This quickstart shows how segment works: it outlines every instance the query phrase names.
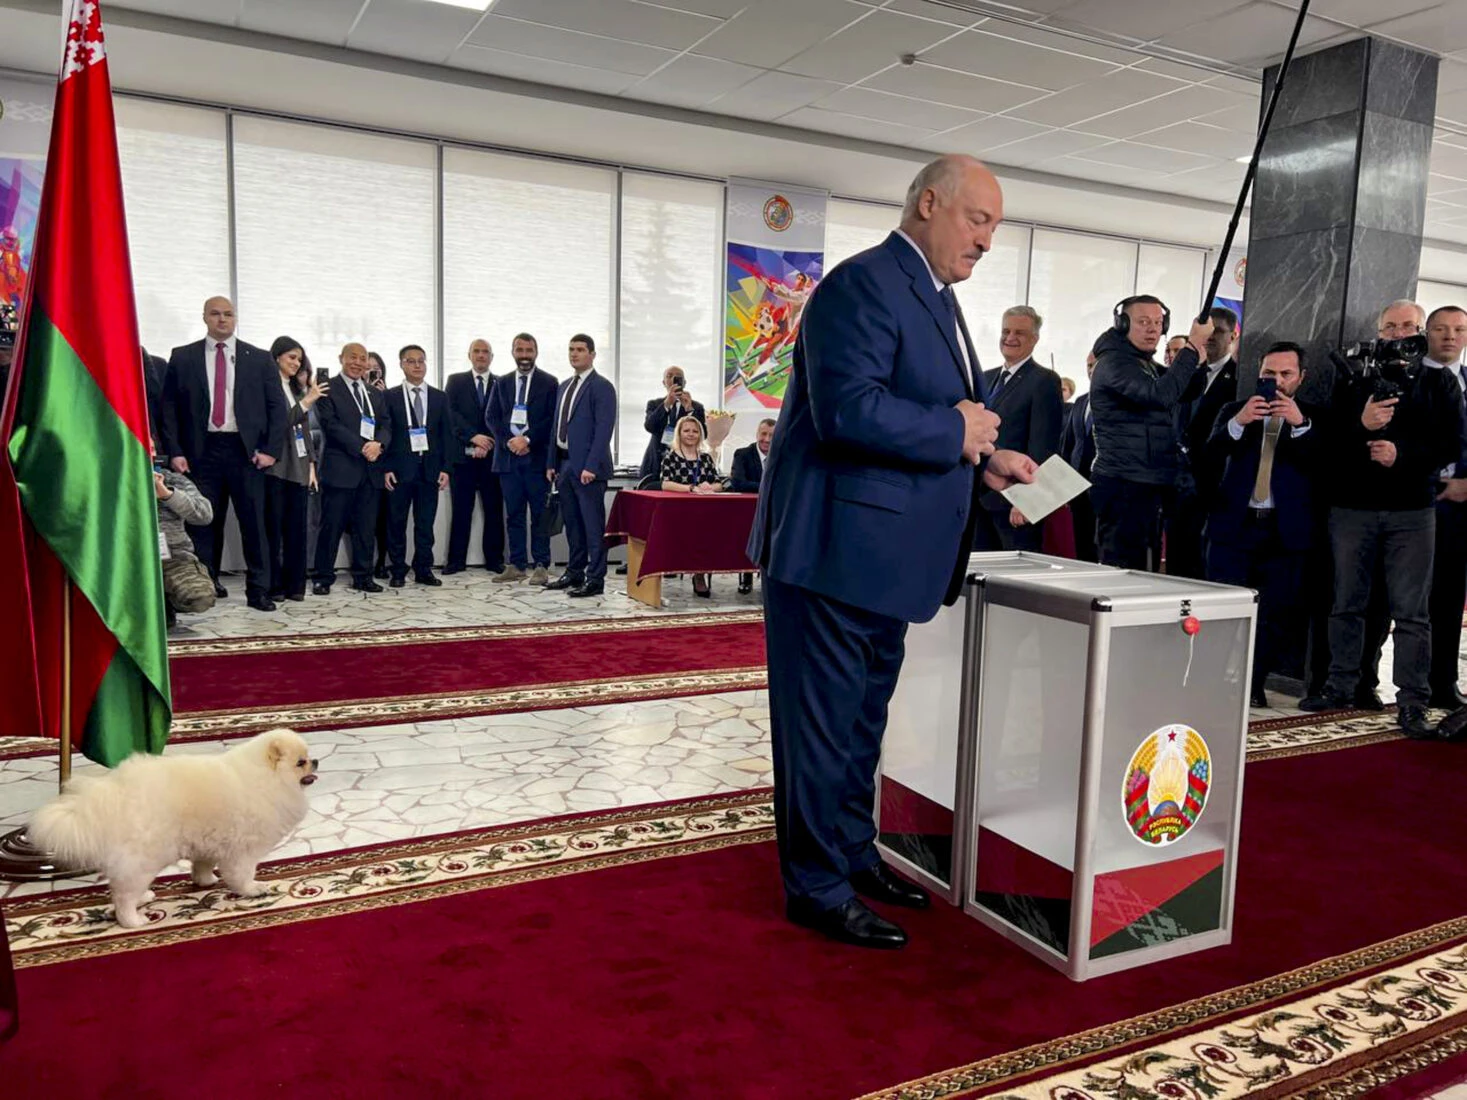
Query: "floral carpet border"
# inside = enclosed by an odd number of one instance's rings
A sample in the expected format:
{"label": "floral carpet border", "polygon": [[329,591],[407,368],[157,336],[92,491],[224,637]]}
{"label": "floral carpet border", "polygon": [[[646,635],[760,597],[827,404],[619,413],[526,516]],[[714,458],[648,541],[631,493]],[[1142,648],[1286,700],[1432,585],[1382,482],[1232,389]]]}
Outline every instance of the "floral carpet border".
{"label": "floral carpet border", "polygon": [[863,1096],[859,1100],[949,1100],[982,1096],[991,1100],[1173,1100],[1180,1097],[1225,1100],[1244,1095],[1295,1096],[1353,1096],[1467,1050],[1467,917],[1461,917],[1316,963],[1150,1013],[1000,1055]]}
{"label": "floral carpet border", "polygon": [[319,634],[294,634],[214,639],[171,639],[168,652],[171,659],[257,652],[277,653],[357,647],[362,645],[391,646],[453,642],[617,633],[763,622],[763,610],[742,608],[728,611],[679,614],[640,615],[614,619],[590,619],[458,627],[429,627]]}
{"label": "floral carpet border", "polygon": [[112,919],[109,894],[103,885],[23,897],[5,902],[6,926],[16,967],[41,966],[332,916],[773,839],[774,817],[768,789],[553,819],[386,844],[265,864],[257,875],[270,891],[257,898],[237,897],[221,887],[196,887],[183,875],[156,882],[156,898],[141,908],[151,923],[146,929],[124,930]]}

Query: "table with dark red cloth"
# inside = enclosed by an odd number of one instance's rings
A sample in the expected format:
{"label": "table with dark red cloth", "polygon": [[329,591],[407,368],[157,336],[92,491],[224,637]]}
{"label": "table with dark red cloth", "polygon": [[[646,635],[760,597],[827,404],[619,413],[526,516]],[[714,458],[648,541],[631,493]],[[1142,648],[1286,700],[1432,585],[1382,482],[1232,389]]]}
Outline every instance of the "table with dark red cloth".
{"label": "table with dark red cloth", "polygon": [[0,1046],[15,1033],[18,1023],[18,1002],[13,967],[4,923],[3,912],[0,912]]}
{"label": "table with dark red cloth", "polygon": [[655,606],[660,602],[660,577],[669,574],[692,573],[745,573],[757,570],[745,553],[757,504],[757,494],[721,493],[705,494],[623,489],[615,498],[607,521],[605,536],[608,546],[628,541],[628,594]]}

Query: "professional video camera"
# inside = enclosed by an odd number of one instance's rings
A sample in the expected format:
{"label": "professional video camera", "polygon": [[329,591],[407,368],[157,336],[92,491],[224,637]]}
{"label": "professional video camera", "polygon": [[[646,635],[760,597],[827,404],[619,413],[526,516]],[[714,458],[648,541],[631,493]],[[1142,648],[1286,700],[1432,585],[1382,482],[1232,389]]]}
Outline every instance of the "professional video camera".
{"label": "professional video camera", "polygon": [[1422,334],[1395,339],[1379,339],[1350,345],[1339,352],[1332,352],[1329,357],[1345,378],[1369,382],[1372,386],[1374,400],[1380,401],[1401,395],[1405,383],[1419,366],[1428,349],[1427,339]]}

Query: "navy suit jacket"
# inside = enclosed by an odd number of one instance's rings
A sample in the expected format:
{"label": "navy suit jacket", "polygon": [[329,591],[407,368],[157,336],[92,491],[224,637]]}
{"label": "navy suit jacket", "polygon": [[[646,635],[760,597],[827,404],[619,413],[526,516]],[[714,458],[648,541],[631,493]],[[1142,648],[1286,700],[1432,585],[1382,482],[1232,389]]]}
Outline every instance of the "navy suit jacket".
{"label": "navy suit jacket", "polygon": [[954,406],[963,399],[987,400],[977,355],[968,342],[977,393],[970,394],[957,329],[919,252],[894,233],[881,244],[840,263],[818,286],[803,314],[789,382],[768,461],[747,553],[772,578],[878,614],[911,622],[930,621],[944,601],[955,599],[966,571],[972,539],[975,470],[963,462],[964,419]]}
{"label": "navy suit jacket", "polygon": [[388,389],[383,395],[389,420],[390,438],[379,463],[386,462],[386,469],[394,473],[400,482],[411,480],[420,475],[435,483],[440,472],[451,471],[457,460],[455,440],[451,428],[446,395],[441,390],[424,383],[424,401],[429,444],[429,450],[420,456],[412,452],[410,430],[411,426],[404,395],[408,388],[405,384]]}
{"label": "navy suit jacket", "polygon": [[1059,453],[1065,461],[1085,478],[1089,479],[1096,452],[1093,434],[1087,427],[1085,421],[1089,408],[1089,393],[1079,396],[1072,404],[1060,438]]}
{"label": "navy suit jacket", "polygon": [[735,451],[731,465],[730,484],[731,491],[748,493],[758,492],[762,482],[764,467],[758,451],[757,443],[752,443]]}
{"label": "navy suit jacket", "polygon": [[[268,352],[236,339],[233,394],[235,420],[245,456],[260,452],[279,460],[285,448],[288,411],[281,386],[278,368]],[[172,457],[183,456],[194,468],[199,464],[207,437],[212,397],[209,372],[205,366],[205,340],[201,340],[173,349],[163,382],[162,405],[163,452]]]}
{"label": "navy suit jacket", "polygon": [[490,371],[486,380],[485,408],[481,410],[478,403],[476,387],[473,380],[474,373],[471,369],[452,374],[446,379],[444,391],[449,403],[450,427],[454,437],[455,461],[465,457],[465,449],[469,447],[472,436],[479,434],[491,434],[485,424],[488,400],[497,379]]}
{"label": "navy suit jacket", "polygon": [[[991,396],[989,407],[1001,417],[1001,423],[996,448],[1021,452],[1041,464],[1054,454],[1063,428],[1064,405],[1060,379],[1056,373],[1038,364],[1031,358],[1021,364],[1008,384],[996,394],[992,393],[1003,369],[992,369],[984,372],[985,383]],[[1007,514],[1012,506],[1000,493],[985,490],[981,496],[984,507],[991,511]]]}
{"label": "navy suit jacket", "polygon": [[[566,461],[573,475],[578,475],[583,470],[590,470],[598,480],[609,480],[613,471],[611,441],[617,415],[617,398],[614,384],[592,369],[583,385],[585,391],[577,396],[567,427]],[[557,430],[561,404],[574,381],[574,375],[561,383],[556,397],[555,412]],[[546,467],[553,470],[556,466],[552,461]]]}
{"label": "navy suit jacket", "polygon": [[[1241,440],[1233,441],[1227,425],[1243,406],[1243,401],[1234,401],[1221,407],[1203,454],[1208,467],[1222,471],[1216,494],[1212,494],[1205,532],[1208,539],[1229,546],[1245,546],[1245,530],[1251,522],[1247,510],[1257,477],[1262,449],[1264,422],[1256,421],[1244,428]],[[1318,409],[1303,405],[1299,407],[1311,424],[1309,431],[1295,438],[1287,425],[1282,429],[1275,450],[1274,463],[1270,483],[1279,538],[1285,549],[1303,551],[1312,544],[1315,527],[1315,505],[1312,487],[1323,461],[1325,425]]]}
{"label": "navy suit jacket", "polygon": [[374,439],[383,444],[383,453],[376,462],[369,463],[360,452],[365,442],[360,433],[361,413],[349,390],[349,382],[341,372],[330,379],[329,392],[316,404],[323,435],[323,445],[318,476],[323,487],[352,489],[368,481],[380,489],[384,485],[383,476],[387,469],[387,454],[392,442],[391,422],[386,395],[360,380],[375,418]]}
{"label": "navy suit jacket", "polygon": [[[530,443],[528,457],[538,471],[551,465],[549,456],[553,442],[555,413],[557,405],[558,383],[553,375],[537,367],[531,373],[526,400],[528,421],[526,434]],[[513,435],[509,421],[516,402],[518,383],[518,371],[511,371],[496,379],[486,410],[487,431],[497,442],[492,454],[492,470],[496,473],[509,473],[516,456],[505,446]]]}

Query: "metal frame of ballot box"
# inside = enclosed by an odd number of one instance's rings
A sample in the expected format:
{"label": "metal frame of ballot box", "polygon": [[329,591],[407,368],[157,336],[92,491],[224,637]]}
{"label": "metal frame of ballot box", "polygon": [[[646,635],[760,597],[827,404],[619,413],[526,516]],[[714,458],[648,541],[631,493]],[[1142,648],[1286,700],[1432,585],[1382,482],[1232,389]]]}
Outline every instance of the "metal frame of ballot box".
{"label": "metal frame of ballot box", "polygon": [[1077,981],[1231,942],[1256,599],[1250,590],[1153,574],[1107,569],[1088,572],[996,571],[968,578],[964,725],[972,734],[960,772],[964,859],[959,876],[964,911]]}
{"label": "metal frame of ballot box", "polygon": [[977,676],[984,588],[972,580],[998,574],[1061,576],[1115,572],[1095,564],[1024,551],[977,553],[969,559],[970,581],[957,605],[941,608],[931,622],[913,625],[907,633],[903,667],[889,707],[876,795],[877,847],[883,858],[955,906],[964,899],[964,870],[968,865]]}

